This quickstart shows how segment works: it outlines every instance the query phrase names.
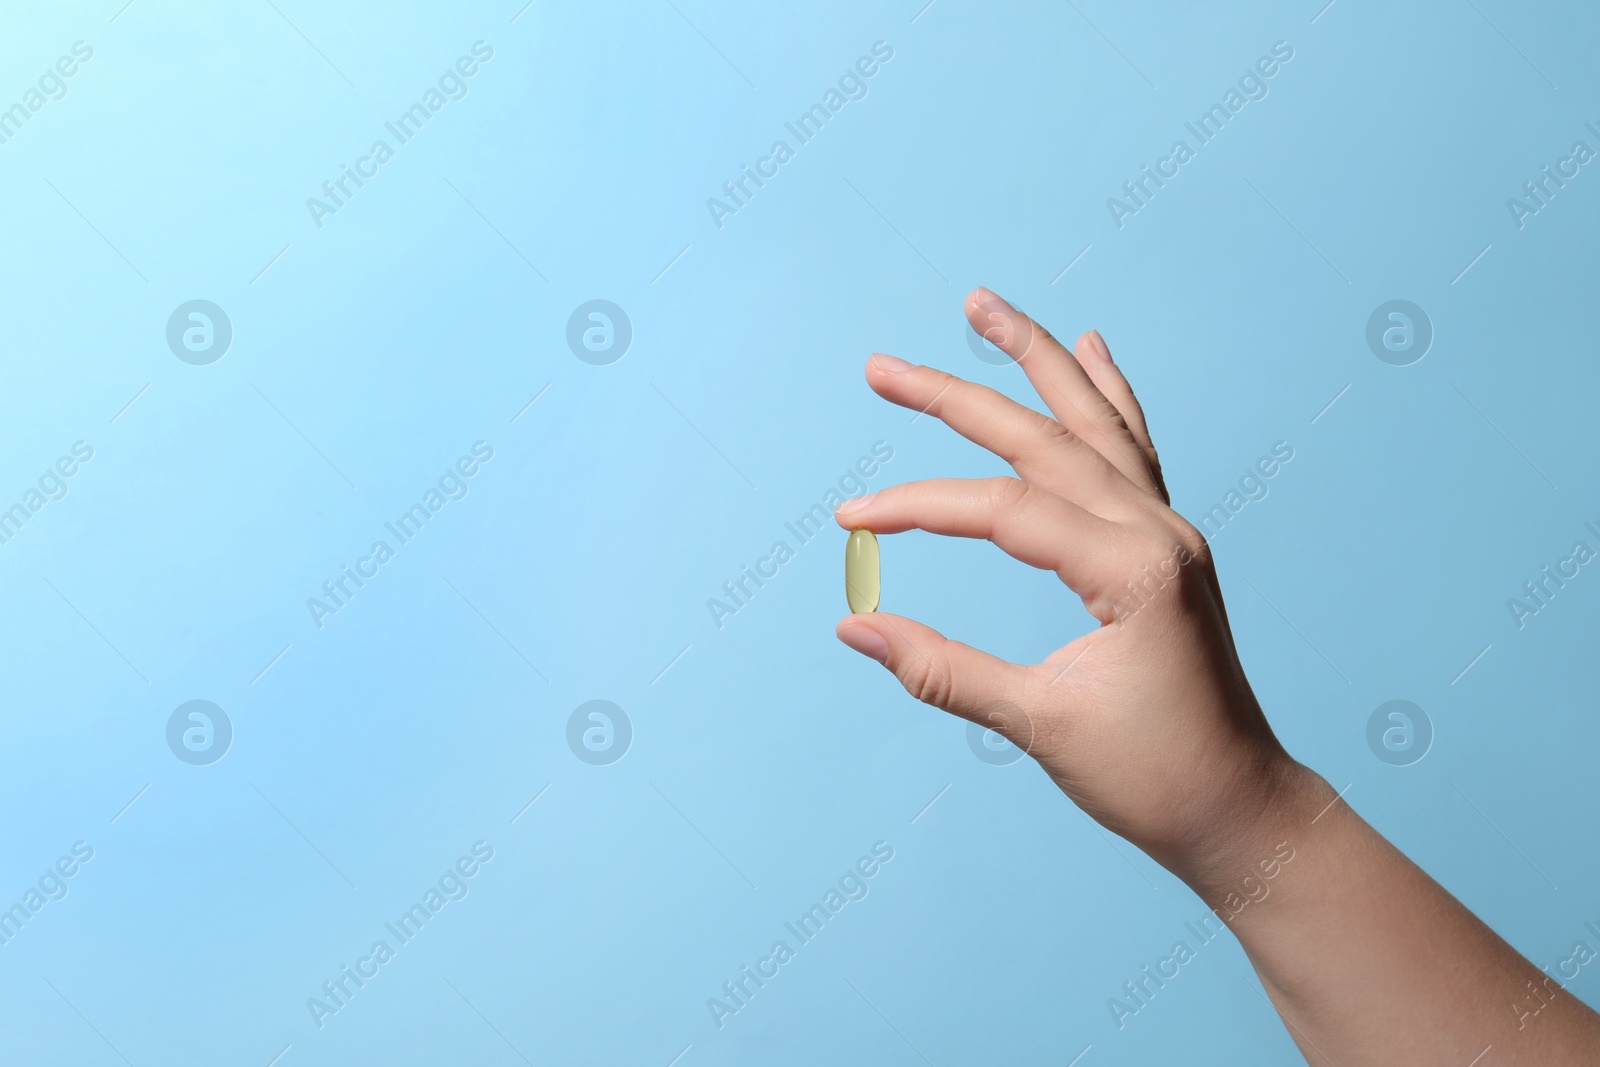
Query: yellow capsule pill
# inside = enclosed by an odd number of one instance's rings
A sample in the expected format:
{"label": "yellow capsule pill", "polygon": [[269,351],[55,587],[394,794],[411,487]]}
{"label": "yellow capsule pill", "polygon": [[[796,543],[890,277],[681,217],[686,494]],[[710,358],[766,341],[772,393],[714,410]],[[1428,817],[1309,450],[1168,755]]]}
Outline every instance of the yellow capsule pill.
{"label": "yellow capsule pill", "polygon": [[864,528],[852,530],[847,540],[845,569],[847,600],[852,613],[868,613],[877,611],[880,595],[880,560],[878,542],[872,531]]}

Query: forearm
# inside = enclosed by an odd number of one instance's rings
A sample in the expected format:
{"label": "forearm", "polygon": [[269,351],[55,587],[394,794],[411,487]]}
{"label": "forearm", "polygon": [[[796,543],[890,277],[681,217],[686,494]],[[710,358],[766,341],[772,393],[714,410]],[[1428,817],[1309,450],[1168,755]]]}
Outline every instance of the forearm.
{"label": "forearm", "polygon": [[[1564,1065],[1600,1063],[1600,1018],[1514,950],[1356,814],[1321,777],[1301,767],[1269,810],[1256,817],[1230,855],[1234,875],[1218,866],[1189,883],[1228,922],[1254,964],[1266,990],[1309,1063],[1347,1067],[1400,1064],[1493,1067],[1512,1064]],[[1240,859],[1258,854],[1270,864]]]}

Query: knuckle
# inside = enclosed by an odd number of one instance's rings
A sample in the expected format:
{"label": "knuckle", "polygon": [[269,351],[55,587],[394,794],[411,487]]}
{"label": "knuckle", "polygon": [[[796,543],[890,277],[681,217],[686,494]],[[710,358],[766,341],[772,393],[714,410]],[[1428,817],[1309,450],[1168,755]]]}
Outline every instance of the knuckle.
{"label": "knuckle", "polygon": [[1149,609],[1161,614],[1183,610],[1210,585],[1210,553],[1202,535],[1187,524],[1162,524],[1160,528],[1139,534],[1133,540],[1125,574],[1111,582],[1104,608],[1118,623],[1125,623]]}
{"label": "knuckle", "polygon": [[1211,553],[1209,544],[1203,535],[1195,526],[1184,520],[1180,524],[1177,536],[1177,544],[1190,555],[1194,562],[1209,567],[1211,563]]}
{"label": "knuckle", "polygon": [[930,384],[933,390],[933,396],[924,410],[928,413],[937,416],[943,411],[944,405],[951,390],[958,388],[962,384],[962,380],[946,371],[934,369]]}
{"label": "knuckle", "polygon": [[903,665],[899,678],[906,691],[920,702],[943,709],[948,705],[952,689],[948,673],[942,670],[930,659],[924,656],[912,656]]}
{"label": "knuckle", "polygon": [[1127,439],[1132,440],[1133,435],[1128,421],[1121,411],[1116,408],[1110,401],[1106,399],[1103,417],[1106,423]]}
{"label": "knuckle", "polygon": [[992,511],[1011,511],[1021,506],[1031,496],[1032,488],[1025,482],[1012,476],[998,476],[988,480],[987,487],[988,503]]}
{"label": "knuckle", "polygon": [[1138,442],[1129,422],[1120,410],[1109,400],[1102,398],[1093,416],[1095,424],[1112,446],[1144,465],[1148,464],[1147,455]]}
{"label": "knuckle", "polygon": [[1064,347],[1046,327],[1020,312],[1017,324],[1017,330],[1022,339],[1030,344],[1053,345]]}
{"label": "knuckle", "polygon": [[1064,424],[1047,416],[1041,416],[1040,430],[1043,437],[1043,448],[1058,448],[1064,445],[1069,445],[1078,439],[1077,435]]}

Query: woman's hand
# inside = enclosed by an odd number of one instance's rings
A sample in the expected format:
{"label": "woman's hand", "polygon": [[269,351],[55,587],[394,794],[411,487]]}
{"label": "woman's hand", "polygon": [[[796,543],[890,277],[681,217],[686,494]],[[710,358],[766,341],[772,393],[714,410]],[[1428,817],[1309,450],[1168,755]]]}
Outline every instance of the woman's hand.
{"label": "woman's hand", "polygon": [[970,324],[1019,363],[1053,417],[1047,417],[987,387],[889,356],[873,355],[867,365],[867,382],[884,399],[935,417],[1009,463],[1017,476],[986,479],[934,479],[897,485],[844,503],[835,514],[840,526],[892,533],[913,529],[989,540],[1020,561],[1055,573],[1102,626],[1069,641],[1040,664],[1017,665],[945,637],[910,619],[885,613],[850,615],[837,626],[840,640],[889,667],[913,697],[993,729],[1032,755],[1067,795],[1103,825],[1133,842],[1191,884],[1219,863],[1223,878],[1235,876],[1235,855],[1257,847],[1253,827],[1301,776],[1270,730],[1241,670],[1206,542],[1197,529],[1170,508],[1154,446],[1137,400],[1098,332],[1085,333],[1071,351],[999,297],[980,287],[966,298]]}
{"label": "woman's hand", "polygon": [[[1189,884],[1237,936],[1307,1061],[1344,1067],[1390,1067],[1394,1064],[1600,1064],[1600,1018],[1521,956],[1346,806],[1324,779],[1289,758],[1272,734],[1241,670],[1206,544],[1195,528],[1171,510],[1143,413],[1097,332],[1083,335],[1072,352],[986,289],[967,298],[970,323],[1020,363],[1054,419],[1016,403],[991,389],[886,356],[871,357],[867,380],[887,400],[931,414],[1011,464],[1016,478],[909,482],[840,505],[839,525],[888,533],[911,529],[987,539],[1021,561],[1056,573],[1101,624],[1033,666],[1008,663],[897,615],[852,614],[837,626],[840,640],[887,665],[914,697],[997,730],[1033,755],[1063,790],[1100,823],[1131,840]],[[1275,881],[1246,909],[1236,891],[1263,888],[1256,873]]]}

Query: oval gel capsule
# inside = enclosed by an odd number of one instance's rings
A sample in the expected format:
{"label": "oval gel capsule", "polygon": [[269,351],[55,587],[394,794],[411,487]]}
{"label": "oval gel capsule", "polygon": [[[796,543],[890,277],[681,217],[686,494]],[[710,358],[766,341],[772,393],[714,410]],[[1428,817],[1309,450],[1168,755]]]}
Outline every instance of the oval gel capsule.
{"label": "oval gel capsule", "polygon": [[847,599],[851,613],[868,613],[877,611],[880,595],[880,563],[878,541],[871,530],[859,528],[852,531],[847,539],[845,571]]}

